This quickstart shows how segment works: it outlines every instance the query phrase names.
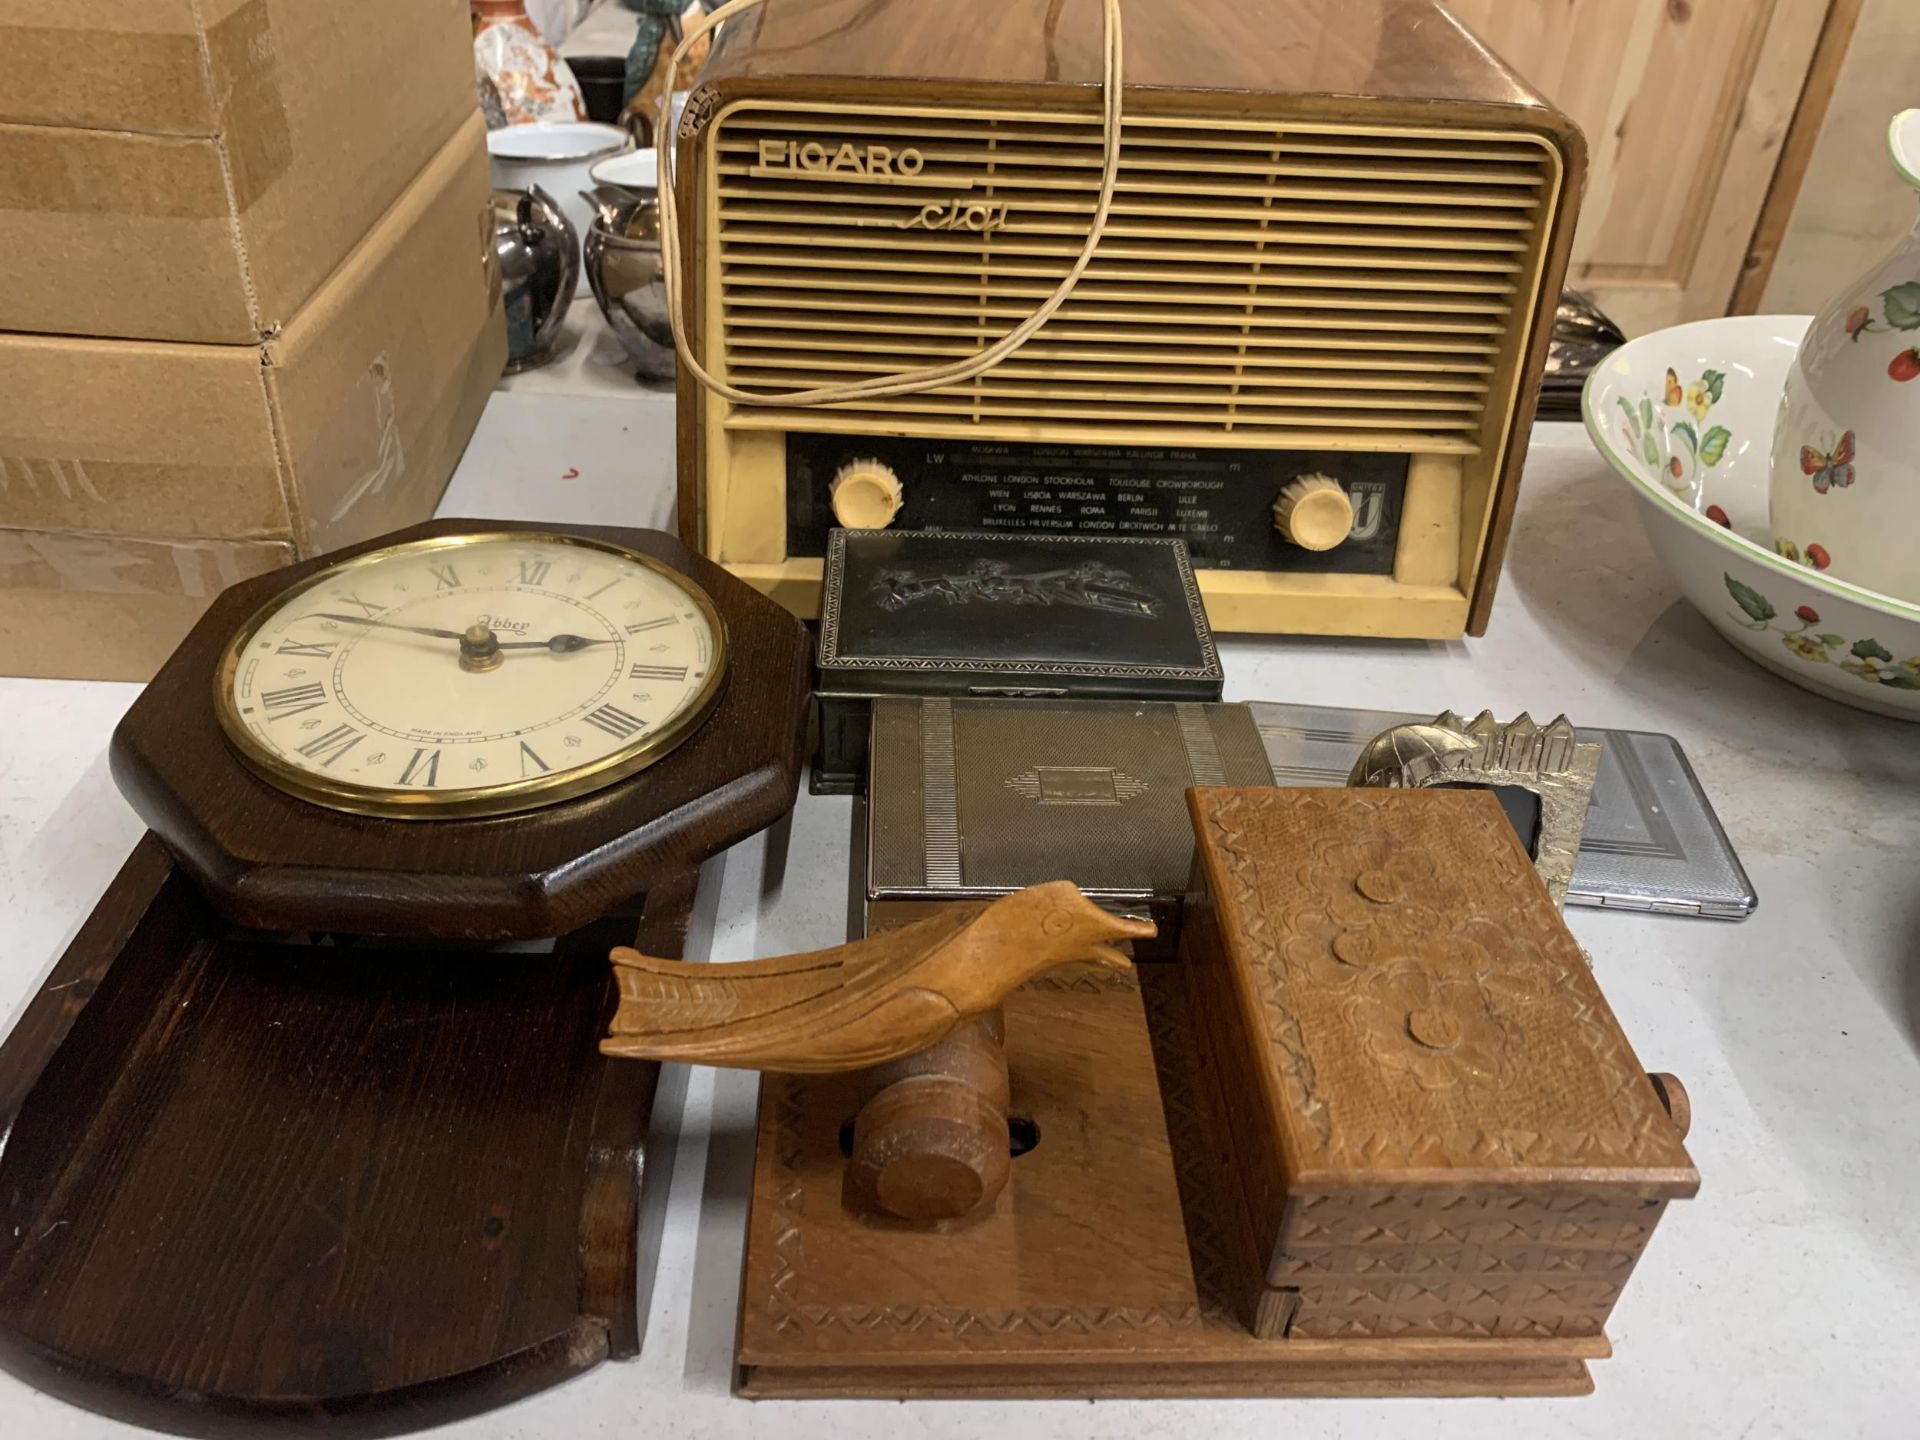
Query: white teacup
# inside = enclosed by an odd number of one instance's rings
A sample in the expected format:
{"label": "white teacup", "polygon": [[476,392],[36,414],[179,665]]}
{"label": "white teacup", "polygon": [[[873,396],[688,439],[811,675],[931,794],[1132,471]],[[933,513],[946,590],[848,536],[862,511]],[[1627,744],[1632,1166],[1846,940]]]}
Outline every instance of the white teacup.
{"label": "white teacup", "polygon": [[595,184],[612,187],[628,192],[633,199],[649,199],[658,189],[657,157],[654,150],[642,148],[623,153],[598,161],[591,166],[590,175]]}
{"label": "white teacup", "polygon": [[[1820,314],[1809,330],[1788,375],[1775,434],[1770,491],[1770,519],[1777,550],[1789,558],[1894,598],[1920,602],[1920,411],[1920,227],[1918,222],[1891,255]],[[1888,132],[1894,168],[1920,191],[1920,109],[1895,116]]]}

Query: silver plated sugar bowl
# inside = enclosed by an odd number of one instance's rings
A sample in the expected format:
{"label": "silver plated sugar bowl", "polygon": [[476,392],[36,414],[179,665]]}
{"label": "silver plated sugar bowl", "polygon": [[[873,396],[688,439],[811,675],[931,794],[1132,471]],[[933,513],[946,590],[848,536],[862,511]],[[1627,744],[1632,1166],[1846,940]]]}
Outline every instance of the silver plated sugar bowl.
{"label": "silver plated sugar bowl", "polygon": [[597,210],[585,243],[585,260],[588,282],[603,315],[636,366],[637,376],[644,380],[668,380],[676,375],[676,358],[666,294],[658,228],[659,210],[657,198],[601,184],[589,196]]}

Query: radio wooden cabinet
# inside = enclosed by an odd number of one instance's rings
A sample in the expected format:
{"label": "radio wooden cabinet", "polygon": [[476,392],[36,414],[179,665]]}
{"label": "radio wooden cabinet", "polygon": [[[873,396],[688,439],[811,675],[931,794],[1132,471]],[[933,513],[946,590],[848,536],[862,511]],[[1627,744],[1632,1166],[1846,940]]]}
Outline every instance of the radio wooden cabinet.
{"label": "radio wooden cabinet", "polygon": [[683,539],[804,616],[816,613],[829,528],[1179,535],[1188,541],[1211,620],[1218,630],[1442,637],[1481,632],[1490,608],[1585,172],[1579,130],[1500,62],[1435,0],[1272,0],[1258,11],[1175,2],[1125,5],[1125,120],[1113,216],[1079,288],[1027,346],[980,376],[924,393],[802,409],[777,397],[969,356],[1020,323],[1055,289],[1085,244],[1102,172],[1101,9],[1093,0],[987,0],[957,8],[910,0],[820,0],[745,13],[720,36],[677,136],[689,341],[711,371],[763,403],[720,399],[681,370],[679,515]]}

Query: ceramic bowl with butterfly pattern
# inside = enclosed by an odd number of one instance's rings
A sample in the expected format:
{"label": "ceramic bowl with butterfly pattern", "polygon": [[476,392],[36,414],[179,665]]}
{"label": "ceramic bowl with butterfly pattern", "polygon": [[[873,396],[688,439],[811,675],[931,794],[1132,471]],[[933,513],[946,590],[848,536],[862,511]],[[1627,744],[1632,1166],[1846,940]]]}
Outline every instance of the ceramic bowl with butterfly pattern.
{"label": "ceramic bowl with butterfly pattern", "polygon": [[[1918,223],[1888,257],[1842,293],[1814,320],[1788,373],[1773,453],[1770,510],[1774,542],[1783,554],[1804,559],[1857,585],[1920,603],[1920,403],[1920,227]],[[1896,171],[1906,183],[1920,190],[1920,109],[1899,114],[1889,127],[1888,146]]]}
{"label": "ceramic bowl with butterfly pattern", "polygon": [[1878,714],[1920,721],[1920,606],[1864,589],[1821,567],[1820,553],[1790,558],[1774,549],[1768,501],[1775,434],[1786,378],[1810,323],[1807,317],[1742,316],[1678,326],[1631,341],[1595,368],[1583,395],[1583,415],[1594,444],[1631,486],[1652,547],[1691,601],[1728,640],[1760,664],[1809,690]]}

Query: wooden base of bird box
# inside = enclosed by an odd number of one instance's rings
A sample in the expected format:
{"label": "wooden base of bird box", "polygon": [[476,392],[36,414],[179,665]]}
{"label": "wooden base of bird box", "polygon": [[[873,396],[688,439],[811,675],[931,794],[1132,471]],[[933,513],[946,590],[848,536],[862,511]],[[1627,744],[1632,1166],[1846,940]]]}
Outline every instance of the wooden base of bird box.
{"label": "wooden base of bird box", "polygon": [[971,1397],[1577,1395],[1592,1389],[1586,1362],[1610,1354],[1605,1337],[1257,1338],[1243,1277],[1258,1265],[1237,1203],[1223,1127],[1177,965],[1146,962],[1132,973],[1063,967],[1013,992],[1004,1008],[1014,1128],[1031,1147],[1013,1158],[1004,1192],[982,1213],[929,1226],[856,1213],[843,1202],[846,1129],[865,1097],[860,1075],[765,1076],[740,1321],[738,1389],[749,1397]]}

